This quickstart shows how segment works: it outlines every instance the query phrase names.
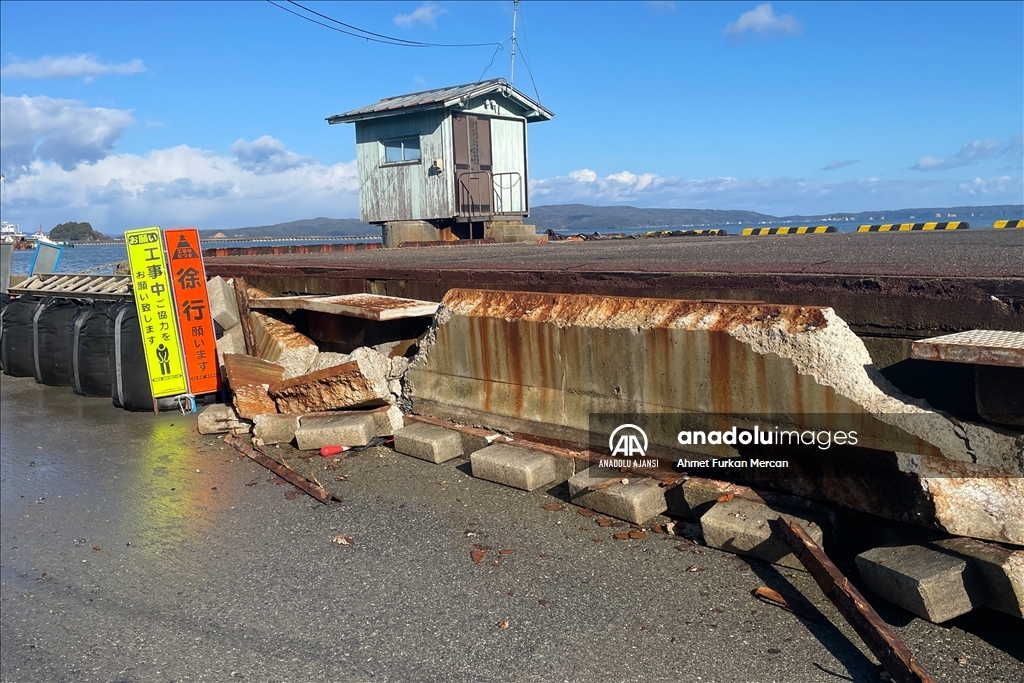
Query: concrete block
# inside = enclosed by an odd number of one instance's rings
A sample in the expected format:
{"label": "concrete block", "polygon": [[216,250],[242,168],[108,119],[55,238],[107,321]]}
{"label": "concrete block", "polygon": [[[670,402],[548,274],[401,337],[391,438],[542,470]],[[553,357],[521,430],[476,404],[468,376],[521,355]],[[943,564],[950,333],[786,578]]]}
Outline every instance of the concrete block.
{"label": "concrete block", "polygon": [[1024,551],[1008,549],[998,545],[961,537],[936,542],[934,545],[946,551],[952,552],[968,560],[975,570],[974,577],[981,587],[985,605],[1019,618],[1024,618]]}
{"label": "concrete block", "polygon": [[198,415],[198,429],[201,434],[229,433],[236,434],[247,433],[250,427],[249,423],[239,418],[238,414],[232,406],[223,404],[212,404],[203,408]]}
{"label": "concrete block", "polygon": [[929,621],[941,623],[970,611],[984,600],[975,579],[973,569],[965,558],[923,545],[893,545],[876,548],[856,556],[856,565],[867,588],[873,593]]}
{"label": "concrete block", "polygon": [[210,279],[207,284],[212,317],[222,329],[227,330],[238,325],[240,321],[234,287],[221,277],[217,276]]}
{"label": "concrete block", "polygon": [[295,415],[284,415],[276,414],[258,414],[253,417],[254,426],[253,431],[253,436],[260,439],[266,444],[289,443],[294,439],[299,425],[299,417]]}
{"label": "concrete block", "polygon": [[809,517],[806,513],[780,512],[761,504],[739,499],[726,502],[717,502],[701,516],[700,522],[705,541],[709,547],[756,558],[778,565],[804,570],[803,566],[780,536],[774,532],[769,523],[783,514],[798,523],[818,545],[822,546],[824,541],[823,520]]}
{"label": "concrete block", "polygon": [[[667,510],[666,491],[656,480],[641,478],[633,478],[616,471],[593,467],[575,474],[568,480],[571,500],[576,504],[610,516],[637,524],[642,524]],[[596,484],[602,487],[595,490],[588,488]],[[626,484],[620,483],[624,479],[628,480]]]}
{"label": "concrete block", "polygon": [[559,476],[556,456],[503,444],[494,444],[475,452],[470,456],[473,476],[524,490],[531,491],[548,484],[556,483]]}
{"label": "concrete block", "polygon": [[338,416],[304,418],[300,419],[300,425],[295,434],[298,450],[315,450],[329,445],[350,446],[365,446],[376,434],[376,425],[373,415],[367,413],[363,414],[346,413]]}
{"label": "concrete block", "polygon": [[396,406],[391,405],[386,407],[382,407],[371,411],[375,420],[377,435],[382,436],[389,436],[395,434],[405,426],[404,417],[400,409]]}
{"label": "concrete block", "polygon": [[316,343],[296,330],[294,326],[258,312],[251,312],[250,317],[259,352],[260,358],[280,365],[285,368],[284,380],[306,373],[319,353]]}
{"label": "concrete block", "polygon": [[237,354],[246,355],[246,350],[244,336],[241,325],[235,325],[234,327],[225,329],[221,338],[216,341],[217,357],[222,379],[226,381],[227,377],[226,370],[224,366],[224,356],[228,354]]}
{"label": "concrete block", "polygon": [[319,352],[310,366],[309,372],[314,372],[337,366],[349,362],[351,358],[350,354],[345,354],[333,352]]}
{"label": "concrete block", "polygon": [[463,455],[462,438],[458,432],[433,425],[422,423],[413,423],[394,432],[395,442],[395,448],[398,452],[435,463],[441,463]]}

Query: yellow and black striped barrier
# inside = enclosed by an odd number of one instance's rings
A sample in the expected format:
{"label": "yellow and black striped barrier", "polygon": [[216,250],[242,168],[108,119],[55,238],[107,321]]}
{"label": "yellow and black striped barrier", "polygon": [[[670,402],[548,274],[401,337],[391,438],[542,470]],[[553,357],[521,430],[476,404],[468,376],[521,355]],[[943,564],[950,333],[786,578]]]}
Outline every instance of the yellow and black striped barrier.
{"label": "yellow and black striped barrier", "polygon": [[664,231],[649,231],[645,233],[645,237],[659,237],[682,236],[716,236],[728,234],[726,229],[702,229],[686,230]]}
{"label": "yellow and black striped barrier", "polygon": [[1020,219],[1016,219],[1014,220],[999,220],[994,222],[993,227],[994,229],[1017,228],[1024,228],[1024,220]]}
{"label": "yellow and black striped barrier", "polygon": [[903,223],[895,224],[860,225],[857,232],[886,232],[909,231],[925,231],[948,230],[967,229],[971,227],[968,222],[960,221],[954,221],[950,222]]}
{"label": "yellow and black striped barrier", "polygon": [[818,234],[833,233],[837,232],[836,226],[805,226],[791,227],[787,226],[785,227],[759,228],[744,228],[741,235],[750,236],[754,235],[791,234]]}

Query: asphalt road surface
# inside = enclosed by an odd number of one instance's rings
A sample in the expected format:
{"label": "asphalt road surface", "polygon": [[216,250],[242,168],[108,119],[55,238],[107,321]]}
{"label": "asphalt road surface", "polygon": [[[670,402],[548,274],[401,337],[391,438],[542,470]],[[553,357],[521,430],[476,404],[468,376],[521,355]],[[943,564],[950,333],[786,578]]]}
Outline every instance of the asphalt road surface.
{"label": "asphalt road surface", "polygon": [[[347,459],[316,460],[320,480],[345,498],[327,507],[294,490],[217,438],[197,435],[194,416],[132,414],[113,408],[109,400],[77,398],[68,390],[4,376],[0,382],[0,522],[0,677],[4,682],[265,681],[879,681],[878,670],[854,634],[805,574],[753,562],[661,534],[622,542],[568,505],[559,511],[545,510],[565,489],[528,493],[470,478],[464,461],[435,466],[379,448]],[[1024,628],[1019,620],[983,610],[938,627],[881,603],[880,610],[938,681],[1024,681]],[[764,584],[782,592],[795,606],[795,614],[756,600],[750,592]],[[475,543],[490,548],[481,564],[471,561]],[[331,542],[338,535],[352,537],[352,546]]]}
{"label": "asphalt road surface", "polygon": [[831,234],[703,237],[695,236],[552,243],[545,245],[507,244],[261,256],[236,256],[208,259],[208,267],[217,264],[258,264],[297,269],[387,270],[548,271],[591,273],[677,273],[796,274],[935,277],[1024,278],[1024,229],[972,229],[955,231],[886,233],[835,233]]}

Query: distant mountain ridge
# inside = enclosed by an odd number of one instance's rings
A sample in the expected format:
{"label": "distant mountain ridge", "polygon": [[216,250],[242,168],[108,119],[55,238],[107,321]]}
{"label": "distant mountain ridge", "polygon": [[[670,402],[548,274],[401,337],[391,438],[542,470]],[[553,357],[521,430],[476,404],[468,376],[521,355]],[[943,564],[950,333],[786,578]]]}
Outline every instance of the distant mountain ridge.
{"label": "distant mountain ridge", "polygon": [[[778,216],[743,210],[642,208],[627,206],[593,206],[578,204],[536,206],[532,210],[528,222],[536,225],[539,232],[550,230],[569,233],[607,232],[636,228],[671,228],[709,226],[758,226],[770,224],[832,224],[841,229],[853,229],[859,224],[965,220],[975,227],[991,227],[994,220],[1024,217],[1024,204],[983,206],[936,207],[804,215]],[[379,235],[379,227],[352,218],[338,219],[320,217],[270,225],[219,230],[202,230],[199,234],[206,240],[216,236],[235,237],[311,237],[334,236],[342,237]]]}

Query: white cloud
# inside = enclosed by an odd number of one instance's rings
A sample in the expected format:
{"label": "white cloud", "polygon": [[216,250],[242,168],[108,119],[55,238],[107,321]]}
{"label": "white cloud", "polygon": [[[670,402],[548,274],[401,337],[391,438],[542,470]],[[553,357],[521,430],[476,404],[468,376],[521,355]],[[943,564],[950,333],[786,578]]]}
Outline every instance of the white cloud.
{"label": "white cloud", "polygon": [[958,186],[961,191],[971,195],[1001,195],[1006,194],[1014,189],[1018,192],[1017,197],[1019,201],[1020,195],[1021,181],[1010,176],[1005,175],[986,179],[976,177],[972,182],[966,183],[962,183]]}
{"label": "white cloud", "polygon": [[0,95],[0,153],[4,175],[15,175],[24,171],[34,159],[52,160],[66,170],[71,170],[81,162],[96,162],[113,152],[114,144],[126,129],[135,123],[130,111],[97,107],[88,107],[79,101],[54,99],[45,96],[27,97],[10,97]]}
{"label": "white cloud", "polygon": [[[112,235],[140,225],[193,225],[204,229],[263,225],[319,215],[358,216],[358,180],[355,161],[326,165],[288,151],[280,141],[265,136],[251,143],[241,140],[232,147],[242,151],[240,158],[183,146],[151,151],[148,155],[113,154],[93,163],[81,163],[69,170],[36,158],[22,175],[7,181],[8,209],[14,221],[30,224],[40,221],[53,224],[69,220],[89,220],[99,231]],[[259,156],[268,149],[272,154]]]}
{"label": "white cloud", "polygon": [[965,183],[947,179],[904,180],[870,177],[857,180],[823,182],[792,178],[747,178],[727,177],[688,179],[625,171],[602,177],[590,169],[580,169],[558,177],[535,180],[529,186],[531,201],[534,205],[546,204],[577,203],[602,205],[621,204],[650,207],[678,207],[752,210],[777,215],[869,210],[884,206],[946,205],[983,193],[988,203],[1019,203],[1024,187],[1024,179],[1008,176]]}
{"label": "white cloud", "polygon": [[36,79],[65,78],[83,76],[89,81],[96,76],[110,74],[135,74],[145,72],[146,68],[141,60],[137,59],[121,64],[103,64],[96,55],[86,54],[75,55],[55,57],[45,56],[35,60],[25,61],[15,61],[0,69],[0,77],[16,79]]}
{"label": "white cloud", "polygon": [[953,156],[942,158],[931,156],[922,156],[911,168],[921,171],[940,171],[969,165],[981,160],[987,159],[998,154],[1003,147],[996,138],[980,139],[962,145],[960,150]]}
{"label": "white cloud", "polygon": [[251,171],[258,175],[276,173],[316,163],[316,158],[309,156],[301,156],[286,149],[284,143],[269,136],[265,135],[250,143],[240,139],[231,146],[230,152],[235,155],[241,168]]}
{"label": "white cloud", "polygon": [[430,2],[425,2],[409,14],[399,14],[395,16],[393,20],[396,25],[406,28],[414,26],[416,24],[423,24],[435,28],[437,19],[442,15],[448,13],[448,10],[440,7]]}
{"label": "white cloud", "polygon": [[826,164],[821,170],[834,170],[859,163],[859,160],[835,160]]}
{"label": "white cloud", "polygon": [[749,33],[762,37],[774,37],[786,35],[801,35],[803,26],[791,15],[787,14],[776,16],[770,3],[764,3],[744,13],[734,22],[726,26],[722,33],[729,36],[740,37],[744,34]]}

